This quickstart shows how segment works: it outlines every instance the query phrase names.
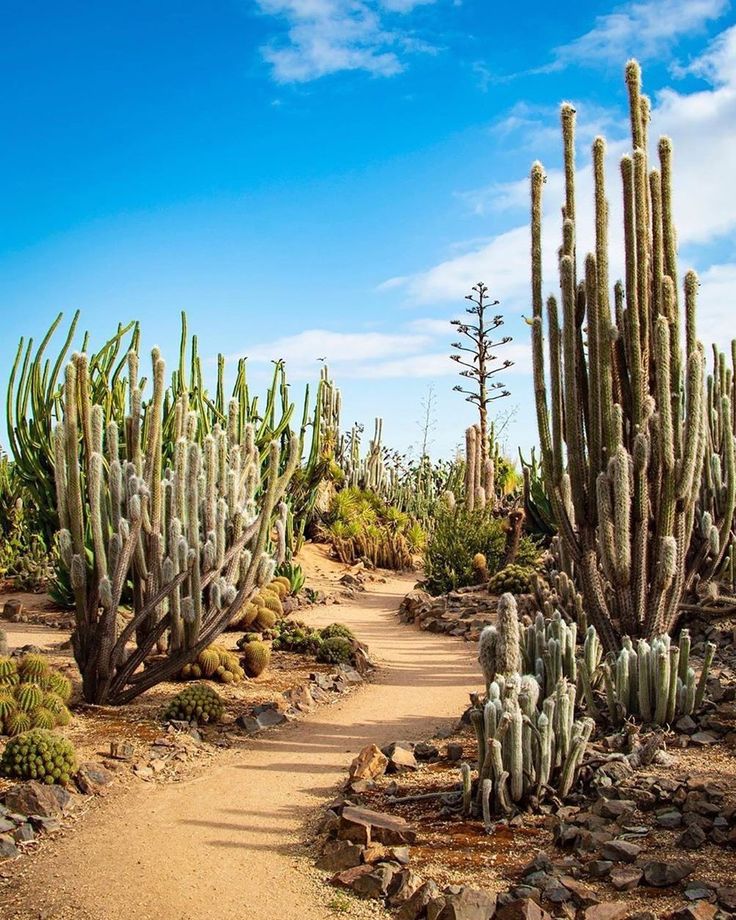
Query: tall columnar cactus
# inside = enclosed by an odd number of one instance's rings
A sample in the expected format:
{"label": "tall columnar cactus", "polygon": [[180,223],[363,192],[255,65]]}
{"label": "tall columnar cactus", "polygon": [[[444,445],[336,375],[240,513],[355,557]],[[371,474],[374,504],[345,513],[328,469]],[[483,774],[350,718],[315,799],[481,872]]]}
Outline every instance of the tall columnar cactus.
{"label": "tall columnar cactus", "polygon": [[[690,551],[707,434],[704,392],[704,354],[695,334],[697,276],[691,271],[684,278],[684,313],[680,308],[677,286],[676,238],[672,214],[672,144],[667,137],[659,141],[659,168],[649,169],[647,146],[649,102],[641,93],[639,64],[631,60],[625,67],[631,110],[632,153],[622,158],[626,279],[614,286],[613,309],[609,292],[608,206],[604,178],[605,141],[596,137],[592,149],[595,202],[595,251],[581,259],[576,236],[574,108],[566,102],[562,107],[565,189],[559,269],[562,304],[562,322],[554,296],[547,303],[549,394],[544,357],[541,241],[543,168],[536,162],[531,169],[532,281],[532,336],[535,395],[544,475],[561,538],[574,566],[588,613],[608,651],[620,649],[622,634],[650,637],[671,630],[677,618],[680,600],[700,564]],[[680,346],[683,325],[685,349]]]}
{"label": "tall columnar cactus", "polygon": [[[265,552],[274,514],[298,461],[298,438],[293,435],[285,461],[277,440],[268,445],[265,474],[253,424],[243,423],[237,399],[230,402],[226,428],[217,424],[201,439],[198,432],[199,418],[182,394],[171,409],[174,456],[165,466],[162,457],[162,431],[165,407],[164,363],[157,350],[153,350],[153,395],[144,407],[136,353],[130,352],[128,367],[129,410],[121,433],[115,420],[104,426],[103,407],[91,399],[89,362],[85,354],[76,354],[66,369],[63,399],[63,420],[53,432],[61,556],[70,573],[77,613],[72,645],[82,676],[85,699],[97,703],[122,703],[175,674],[215,640],[259,586],[271,579],[275,563]],[[128,581],[132,582],[132,613],[126,622],[120,603]],[[92,567],[86,566],[87,534],[91,535]]]}
{"label": "tall columnar cactus", "polygon": [[531,796],[542,797],[551,791],[562,799],[570,792],[575,782],[594,724],[591,718],[574,720],[576,688],[563,680],[558,683],[553,693],[540,702],[540,688],[535,678],[529,675],[522,677],[517,672],[490,683],[486,704],[473,708],[470,713],[478,743],[478,765],[477,798],[487,824],[492,815],[507,815],[516,807],[524,807]]}
{"label": "tall columnar cactus", "polygon": [[499,598],[497,608],[498,625],[490,625],[484,628],[479,639],[479,660],[488,688],[498,675],[509,675],[520,671],[522,666],[520,642],[520,626],[516,601],[512,593],[505,593]]}

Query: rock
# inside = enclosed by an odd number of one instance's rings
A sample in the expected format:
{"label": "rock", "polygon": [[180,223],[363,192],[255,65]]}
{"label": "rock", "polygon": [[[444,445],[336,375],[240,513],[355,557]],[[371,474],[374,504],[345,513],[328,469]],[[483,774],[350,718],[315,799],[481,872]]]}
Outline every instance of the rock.
{"label": "rock", "polygon": [[600,900],[593,890],[587,885],[570,876],[560,876],[560,883],[570,892],[576,904],[581,907],[591,906],[598,903]]}
{"label": "rock", "polygon": [[496,903],[496,897],[486,892],[466,886],[449,888],[444,894],[445,903],[441,911],[437,916],[437,920],[489,920],[494,914]]}
{"label": "rock", "polygon": [[702,900],[694,904],[688,905],[676,911],[673,915],[674,920],[714,920],[718,912],[718,908],[714,905],[706,901]]}
{"label": "rock", "polygon": [[277,726],[289,721],[289,717],[286,712],[279,710],[275,704],[261,710],[256,717],[259,728],[268,728]]}
{"label": "rock", "polygon": [[0,859],[11,858],[20,855],[15,843],[11,837],[6,835],[0,835]]}
{"label": "rock", "polygon": [[298,710],[302,712],[311,712],[315,707],[315,701],[308,686],[304,685],[293,688],[285,694],[293,706]]}
{"label": "rock", "polygon": [[35,781],[16,784],[5,794],[4,805],[11,811],[29,815],[45,817],[54,817],[62,814],[67,804],[72,800],[68,792],[60,787],[45,785]]}
{"label": "rock", "polygon": [[126,741],[111,741],[109,757],[117,760],[128,761],[132,760],[135,752],[132,744]]}
{"label": "rock", "polygon": [[627,917],[629,908],[626,903],[619,901],[607,901],[590,907],[585,910],[584,916],[585,920],[620,920]]}
{"label": "rock", "polygon": [[716,895],[715,888],[708,883],[695,880],[688,882],[684,893],[687,900],[692,901],[704,899],[709,900],[716,900]]}
{"label": "rock", "polygon": [[736,912],[736,887],[724,886],[716,889],[716,895],[719,905],[725,909],[732,912]]}
{"label": "rock", "polygon": [[700,731],[690,736],[690,741],[695,744],[702,746],[710,745],[718,742],[718,736],[712,732],[708,731]]}
{"label": "rock", "polygon": [[642,878],[643,871],[635,866],[630,865],[616,867],[611,871],[610,878],[611,883],[617,891],[628,891],[638,886]]}
{"label": "rock", "polygon": [[463,757],[464,750],[462,744],[457,742],[452,742],[447,745],[446,754],[447,760],[452,763],[459,762]]}
{"label": "rock", "polygon": [[366,846],[375,842],[382,843],[388,846],[410,844],[415,842],[417,836],[416,831],[402,818],[354,806],[347,806],[342,811],[338,836],[343,839]]}
{"label": "rock", "polygon": [[418,765],[414,754],[409,747],[405,747],[403,743],[395,742],[380,751],[388,758],[388,763],[385,772],[391,774],[408,772],[416,770]]}
{"label": "rock", "polygon": [[633,863],[641,852],[641,846],[626,840],[614,839],[600,845],[600,852],[604,859],[629,863]]}
{"label": "rock", "polygon": [[707,841],[707,835],[699,824],[692,823],[678,839],[678,845],[684,848],[693,850],[698,849]]}
{"label": "rock", "polygon": [[613,862],[609,860],[595,860],[588,863],[586,867],[589,875],[594,878],[602,878],[606,876],[610,873],[613,866]]}
{"label": "rock", "polygon": [[235,724],[239,727],[243,729],[249,734],[254,734],[261,730],[261,726],[256,718],[249,714],[240,714],[235,721]]}
{"label": "rock", "polygon": [[678,810],[672,809],[668,809],[668,810],[657,815],[655,818],[656,823],[660,826],[667,829],[675,829],[682,826],[682,815]]}
{"label": "rock", "polygon": [[396,868],[387,863],[379,863],[368,873],[358,875],[352,887],[353,891],[365,898],[383,900],[389,893],[393,879],[397,872]]}
{"label": "rock", "polygon": [[673,863],[675,862],[649,861],[643,867],[644,882],[649,885],[656,887],[666,887],[677,884],[693,872],[695,867],[691,864],[686,862]]}
{"label": "rock", "polygon": [[417,761],[424,762],[429,762],[439,758],[439,748],[434,744],[427,742],[420,742],[415,745],[414,751],[414,755]]}
{"label": "rock", "polygon": [[375,863],[383,861],[397,862],[401,865],[406,865],[409,863],[410,853],[408,846],[387,847],[379,843],[373,843],[365,848],[362,855],[363,861],[367,863]]}
{"label": "rock", "polygon": [[36,816],[31,815],[29,818],[30,823],[35,830],[50,833],[61,829],[61,823],[57,818]]}
{"label": "rock", "polygon": [[24,617],[23,604],[18,600],[12,599],[4,602],[2,618],[10,622],[23,622]]}
{"label": "rock", "polygon": [[417,920],[425,911],[428,905],[438,897],[440,893],[438,886],[434,881],[430,880],[420,886],[412,895],[399,909],[396,915],[396,920]]}
{"label": "rock", "polygon": [[22,843],[29,842],[34,839],[36,835],[31,823],[23,823],[16,828],[12,834],[13,840],[17,843]]}
{"label": "rock", "polygon": [[538,903],[530,898],[512,899],[512,901],[497,908],[495,915],[496,920],[551,920],[550,914],[543,910]]}
{"label": "rock", "polygon": [[327,840],[322,855],[316,864],[317,868],[332,872],[336,872],[362,865],[363,847],[346,840]]}
{"label": "rock", "polygon": [[0,834],[5,834],[11,832],[15,829],[16,825],[14,821],[5,819],[0,817]]}
{"label": "rock", "polygon": [[353,890],[358,879],[365,875],[369,875],[374,871],[374,867],[369,865],[359,865],[342,871],[332,877],[331,882],[332,886]]}
{"label": "rock", "polygon": [[385,774],[389,761],[386,756],[374,743],[363,748],[351,764],[349,770],[349,782],[358,781],[373,780]]}
{"label": "rock", "polygon": [[93,762],[86,762],[81,764],[77,773],[74,778],[77,787],[83,794],[90,795],[105,795],[107,791],[105,787],[111,783],[114,777],[112,772],[106,769],[103,765]]}
{"label": "rock", "polygon": [[602,799],[593,806],[594,814],[607,818],[614,819],[625,818],[631,815],[636,809],[636,802],[629,800]]}
{"label": "rock", "polygon": [[394,907],[399,907],[409,900],[423,885],[424,881],[417,873],[410,869],[404,868],[394,876],[392,884],[392,891],[388,899],[389,906]]}
{"label": "rock", "polygon": [[686,734],[694,734],[697,730],[697,724],[688,714],[680,718],[675,724],[675,729],[679,732]]}

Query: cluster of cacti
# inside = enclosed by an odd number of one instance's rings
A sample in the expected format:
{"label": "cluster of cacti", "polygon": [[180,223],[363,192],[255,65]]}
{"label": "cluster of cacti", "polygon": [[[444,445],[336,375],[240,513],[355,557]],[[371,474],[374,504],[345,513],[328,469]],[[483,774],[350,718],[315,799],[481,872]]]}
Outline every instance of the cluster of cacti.
{"label": "cluster of cacti", "polygon": [[301,565],[291,560],[279,565],[276,571],[276,577],[282,577],[289,581],[289,589],[287,593],[293,596],[297,596],[305,585],[305,576]]}
{"label": "cluster of cacti", "polygon": [[[574,109],[568,102],[562,105],[562,126],[565,168],[565,198],[559,266],[563,316],[560,325],[556,298],[548,299],[549,399],[544,355],[541,233],[544,172],[539,162],[532,166],[532,344],[535,393],[544,479],[560,536],[585,599],[585,607],[608,652],[620,649],[622,635],[652,637],[671,630],[677,621],[682,595],[704,564],[699,551],[691,552],[697,499],[708,439],[702,346],[697,342],[695,325],[697,276],[691,271],[684,278],[684,318],[679,305],[676,239],[672,210],[672,144],[667,137],[659,141],[659,169],[649,170],[647,149],[650,102],[642,93],[639,65],[631,60],[626,67],[633,151],[622,158],[626,283],[614,286],[613,310],[609,293],[608,207],[604,180],[605,141],[596,137],[592,149],[595,202],[595,252],[580,259],[576,230]],[[728,478],[718,519],[710,518],[708,535],[726,531],[733,511],[733,482],[727,469],[720,472]],[[726,459],[732,454],[733,420],[727,394],[719,393],[718,407]]]}
{"label": "cluster of cacti", "polygon": [[193,723],[217,723],[224,713],[224,703],[215,690],[209,685],[202,683],[197,683],[189,686],[174,696],[163,711],[163,721],[181,721]]}
{"label": "cluster of cacti", "polygon": [[47,661],[41,655],[29,654],[19,659],[0,657],[0,735],[16,736],[31,729],[50,729],[68,724],[71,719],[71,713],[67,707],[72,691],[71,683],[63,674],[50,668]]}
{"label": "cluster of cacti", "polygon": [[345,664],[350,663],[353,657],[353,644],[351,640],[341,635],[333,635],[324,638],[317,651],[316,656],[318,662],[329,664]]}
{"label": "cluster of cacti", "polygon": [[701,707],[705,696],[708,674],[717,647],[711,643],[706,644],[704,659],[699,678],[690,663],[691,640],[688,629],[682,629],[678,644],[673,643],[667,633],[648,641],[640,638],[635,647],[629,637],[624,637],[622,650],[602,667],[609,718],[616,725],[629,716],[634,716],[645,722],[663,726],[674,723],[680,716],[691,715]]}
{"label": "cluster of cacti", "polygon": [[[76,354],[66,370],[62,420],[54,431],[55,469],[60,525],[59,544],[63,563],[70,572],[75,598],[76,622],[72,645],[82,675],[84,698],[99,703],[124,703],[162,680],[170,679],[217,638],[258,588],[271,581],[275,565],[267,550],[274,513],[298,461],[298,439],[293,435],[286,460],[277,441],[270,442],[265,460],[260,454],[254,425],[242,422],[242,407],[234,400],[230,402],[226,427],[215,424],[211,432],[199,438],[200,417],[189,409],[188,397],[181,396],[165,414],[164,362],[156,348],[153,352],[153,394],[144,405],[136,352],[128,354],[129,410],[122,433],[114,420],[105,427],[104,408],[91,399],[89,361],[85,354]],[[170,464],[163,465],[163,423],[172,421],[167,436],[176,444]],[[120,626],[121,598],[130,581],[132,612],[125,626]],[[87,564],[86,533],[91,535],[91,568]]]}
{"label": "cluster of cacti", "polygon": [[[491,824],[493,816],[506,816],[516,808],[523,808],[533,796],[537,800],[550,793],[564,799],[574,786],[594,724],[591,718],[575,719],[576,690],[574,685],[562,680],[551,694],[540,704],[540,688],[534,676],[514,673],[499,677],[489,685],[486,702],[471,709],[470,715],[477,737],[478,749],[476,802],[481,809],[486,827]],[[466,791],[465,809],[472,804]],[[464,785],[469,787],[466,770]]]}
{"label": "cluster of cacti", "polygon": [[75,751],[70,741],[62,736],[43,728],[35,728],[12,738],[7,744],[0,760],[0,774],[13,779],[36,780],[49,785],[56,784],[66,785],[77,770],[77,765]]}
{"label": "cluster of cacti", "polygon": [[245,673],[236,654],[222,646],[212,645],[201,651],[194,662],[185,664],[178,676],[183,680],[189,680],[210,679],[224,683],[238,683],[245,677]]}
{"label": "cluster of cacti", "polygon": [[530,592],[534,570],[528,566],[516,564],[511,564],[503,567],[488,580],[488,589],[491,594],[498,595],[507,592],[514,594],[522,594]]}
{"label": "cluster of cacti", "polygon": [[577,624],[579,633],[584,633],[587,629],[588,624],[582,595],[578,592],[574,583],[565,571],[555,571],[544,576],[536,572],[531,581],[531,586],[538,607],[547,619],[551,617],[555,610],[559,610],[565,619]]}
{"label": "cluster of cacti", "polygon": [[[545,696],[551,693],[563,677],[576,686],[578,681],[578,650],[577,646],[578,628],[576,623],[567,623],[558,611],[554,611],[551,617],[546,618],[540,611],[532,623],[522,629],[523,672],[535,675]],[[582,656],[590,681],[594,680],[602,655],[602,647],[593,627],[585,635]]]}
{"label": "cluster of cacti", "polygon": [[465,502],[468,510],[472,511],[476,507],[483,509],[489,501],[493,501],[495,494],[495,471],[494,458],[490,456],[489,445],[484,443],[480,425],[474,425],[467,429],[465,435],[465,478],[464,485]]}
{"label": "cluster of cacti", "polygon": [[266,643],[257,639],[253,639],[242,645],[243,657],[243,663],[246,673],[251,677],[257,677],[264,672],[270,663],[271,653],[271,647]]}
{"label": "cluster of cacti", "polygon": [[276,623],[283,615],[282,601],[289,592],[291,586],[287,576],[277,576],[257,591],[241,609],[236,612],[228,625],[232,629],[242,628],[262,631],[272,629]]}

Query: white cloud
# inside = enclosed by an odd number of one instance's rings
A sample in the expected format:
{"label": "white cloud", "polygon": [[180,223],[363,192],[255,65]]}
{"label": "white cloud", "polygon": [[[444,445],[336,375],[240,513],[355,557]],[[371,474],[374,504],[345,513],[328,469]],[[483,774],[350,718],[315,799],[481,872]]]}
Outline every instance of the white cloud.
{"label": "white cloud", "polygon": [[707,23],[720,17],[729,7],[728,0],[688,0],[684,2],[669,0],[639,0],[614,9],[611,13],[597,17],[591,30],[572,41],[555,49],[553,63],[541,70],[560,69],[575,61],[586,64],[605,63],[618,63],[632,56],[644,59],[659,57],[684,35],[692,36],[693,32],[702,29]]}
{"label": "white cloud", "polygon": [[721,350],[730,355],[730,344],[732,339],[736,337],[736,328],[734,324],[734,313],[736,309],[736,263],[714,264],[700,274],[700,287],[698,297],[698,334],[703,342],[715,342]]}
{"label": "white cloud", "polygon": [[[450,358],[450,342],[457,336],[448,319],[427,318],[408,322],[406,330],[393,333],[363,332],[337,332],[321,329],[307,330],[298,334],[259,344],[247,351],[248,363],[265,365],[278,358],[285,359],[291,380],[313,379],[320,358],[332,369],[337,379],[432,378],[457,375],[458,367]],[[528,371],[528,348],[526,344],[512,343],[503,346],[499,354],[500,360],[511,360],[515,364],[503,374]]]}
{"label": "white cloud", "polygon": [[[418,39],[407,29],[403,20],[417,6],[432,3],[436,0],[256,0],[262,12],[285,20],[287,25],[286,38],[269,44],[262,49],[263,57],[272,67],[274,79],[279,83],[305,83],[336,72],[359,70],[378,76],[392,76],[404,70],[403,54],[409,53],[431,52],[435,50],[431,45]],[[394,25],[386,21],[397,16],[403,21]]]}
{"label": "white cloud", "polygon": [[[652,139],[665,132],[673,138],[675,157],[674,201],[680,246],[714,243],[736,230],[736,87],[736,25],[719,36],[689,68],[709,81],[710,87],[686,94],[668,88],[657,95],[653,112]],[[420,304],[451,300],[457,302],[480,278],[488,284],[494,297],[501,299],[504,312],[529,312],[530,287],[528,209],[528,177],[515,182],[491,187],[475,204],[480,214],[490,207],[496,213],[523,208],[523,223],[417,274],[391,279],[383,287],[403,288],[409,300]],[[560,242],[559,208],[562,203],[563,183],[559,170],[549,170],[545,194],[545,215],[543,227],[545,287],[553,292],[557,284],[556,249]],[[621,276],[622,248],[619,160],[624,142],[618,141],[610,145],[607,164],[612,280]],[[590,250],[593,240],[592,178],[588,158],[579,156],[582,165],[575,180],[578,197],[578,238],[580,251]],[[617,137],[625,131],[625,113],[621,113]]]}

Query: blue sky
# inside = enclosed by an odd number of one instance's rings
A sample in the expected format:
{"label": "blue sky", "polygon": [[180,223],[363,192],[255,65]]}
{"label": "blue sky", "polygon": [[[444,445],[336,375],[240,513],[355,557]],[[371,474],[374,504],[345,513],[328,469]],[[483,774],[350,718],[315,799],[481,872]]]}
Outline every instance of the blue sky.
{"label": "blue sky", "polygon": [[572,99],[579,113],[581,235],[586,246],[590,193],[587,149],[599,131],[610,139],[613,265],[620,261],[617,158],[626,134],[623,65],[629,55],[639,56],[654,103],[653,135],[671,133],[676,153],[676,198],[682,260],[702,273],[700,337],[725,345],[734,331],[736,288],[736,16],[726,0],[548,3],[496,9],[488,0],[214,0],[210,2],[43,3],[6,3],[0,42],[2,143],[0,213],[0,377],[3,390],[19,336],[41,335],[57,312],[82,308],[84,326],[101,342],[121,320],[141,319],[146,346],[159,344],[173,361],[181,308],[186,310],[205,357],[249,355],[253,381],[263,380],[271,357],[286,357],[296,392],[318,373],[317,357],[326,356],[344,396],[344,423],[385,416],[385,440],[402,449],[418,442],[422,399],[431,384],[437,396],[434,453],[449,454],[473,416],[453,387],[449,320],[463,310],[463,294],[481,279],[501,301],[516,366],[504,379],[513,395],[495,408],[516,411],[507,433],[510,447],[535,443],[528,349],[528,248],[526,175],[537,157],[548,168],[545,285],[553,290],[560,186],[557,105]]}

